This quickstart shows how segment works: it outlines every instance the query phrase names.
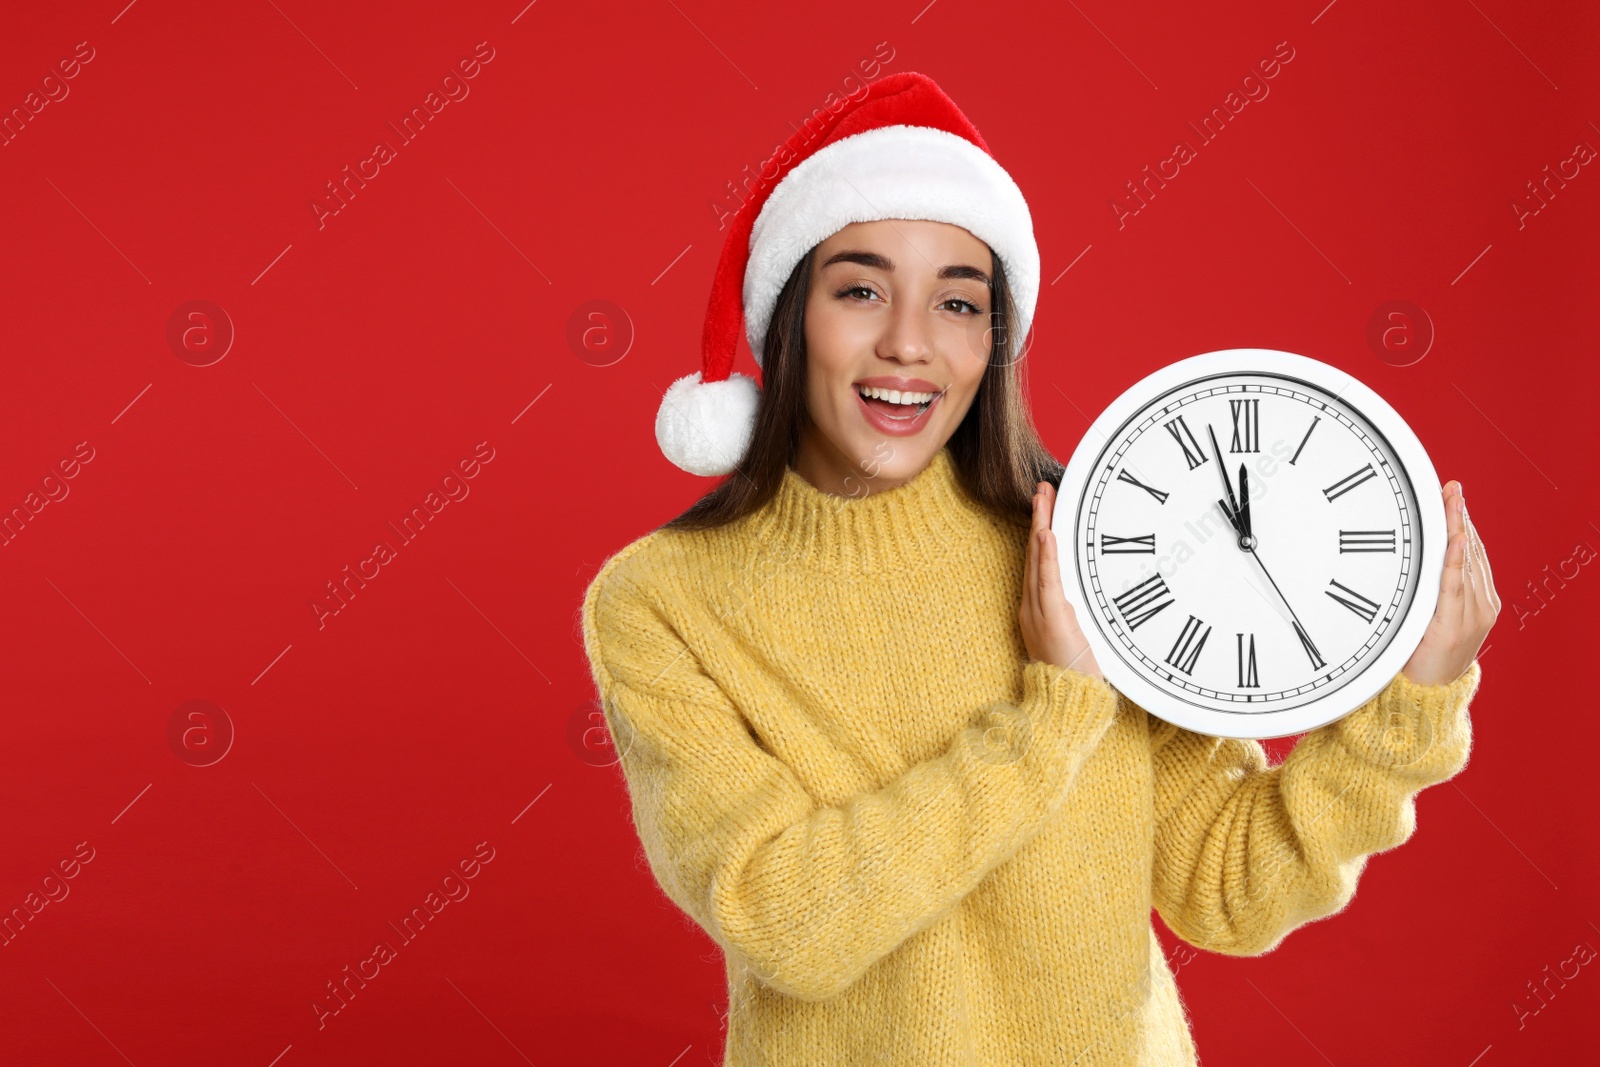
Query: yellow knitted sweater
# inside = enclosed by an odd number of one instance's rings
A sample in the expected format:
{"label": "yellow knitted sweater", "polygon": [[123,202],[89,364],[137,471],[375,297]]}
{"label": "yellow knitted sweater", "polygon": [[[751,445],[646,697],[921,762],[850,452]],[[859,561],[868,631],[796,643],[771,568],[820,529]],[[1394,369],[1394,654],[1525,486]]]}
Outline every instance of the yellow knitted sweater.
{"label": "yellow knitted sweater", "polygon": [[1467,707],[1480,682],[1478,663],[1450,685],[1420,686],[1400,675],[1363,708],[1303,737],[1280,765],[1269,767],[1260,743],[1199,735],[1156,719],[1096,677],[1028,658],[1017,620],[1028,528],[983,510],[962,492],[948,448],[906,484],[856,500],[820,492],[789,468],[777,496],[758,512],[713,532],[654,530],[609,558],[586,591],[582,617],[585,648],[620,762],[644,854],[663,891],[722,947],[729,989],[725,1065],[836,1065],[1193,1065],[1197,1058],[1178,990],[1150,924],[1152,905],[1174,933],[1198,948],[1238,956],[1268,952],[1296,927],[1340,910],[1351,898],[1368,855],[1400,845],[1415,830],[1414,794],[1462,769],[1472,740]]}

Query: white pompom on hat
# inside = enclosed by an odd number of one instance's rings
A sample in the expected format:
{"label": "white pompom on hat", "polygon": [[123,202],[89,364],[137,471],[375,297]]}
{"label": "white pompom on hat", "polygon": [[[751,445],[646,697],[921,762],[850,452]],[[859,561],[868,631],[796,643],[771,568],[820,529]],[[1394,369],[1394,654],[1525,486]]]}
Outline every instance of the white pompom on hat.
{"label": "white pompom on hat", "polygon": [[675,381],[666,391],[656,417],[656,438],[664,455],[680,469],[705,477],[731,473],[743,458],[752,437],[760,392],[754,378],[732,371],[740,323],[758,366],[777,296],[804,253],[851,223],[887,219],[932,220],[961,226],[989,245],[1002,262],[1018,316],[1016,336],[1027,337],[1040,289],[1040,261],[1028,205],[1011,176],[994,160],[977,129],[933,80],[918,72],[902,72],[873,81],[820,124],[806,123],[771,157],[777,171],[756,187],[734,215],[714,277],[702,338],[702,369]]}

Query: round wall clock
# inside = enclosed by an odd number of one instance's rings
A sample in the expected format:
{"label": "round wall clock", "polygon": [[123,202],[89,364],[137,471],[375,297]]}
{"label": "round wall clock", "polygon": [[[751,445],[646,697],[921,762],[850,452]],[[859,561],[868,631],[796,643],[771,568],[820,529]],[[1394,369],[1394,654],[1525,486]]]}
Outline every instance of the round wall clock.
{"label": "round wall clock", "polygon": [[1109,684],[1155,716],[1212,736],[1264,739],[1308,731],[1353,712],[1390,683],[1416,648],[1436,605],[1447,539],[1439,477],[1416,435],[1388,403],[1348,373],[1309,357],[1268,349],[1233,349],[1197,355],[1162,368],[1129,388],[1094,421],[1064,471],[1052,523],[1061,547],[1064,593]]}

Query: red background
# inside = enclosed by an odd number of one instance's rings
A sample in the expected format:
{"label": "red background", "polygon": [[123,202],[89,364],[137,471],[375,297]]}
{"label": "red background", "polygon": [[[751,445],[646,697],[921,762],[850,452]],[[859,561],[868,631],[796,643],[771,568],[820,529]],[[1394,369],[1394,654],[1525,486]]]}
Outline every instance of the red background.
{"label": "red background", "polygon": [[[835,3],[773,9],[706,1],[413,5],[113,1],[8,10],[0,43],[0,106],[9,114],[84,40],[95,57],[0,150],[5,341],[0,392],[0,510],[71,490],[8,531],[0,560],[5,619],[0,914],[21,906],[83,841],[95,855],[0,951],[0,1061],[85,1064],[718,1063],[725,989],[715,946],[665,900],[642,865],[620,776],[582,731],[594,697],[576,617],[582,590],[606,556],[676,513],[711,484],[675,470],[655,449],[652,418],[666,385],[692,370],[720,232],[712,204],[876,52],[936,78],[974,120],[1031,201],[1045,279],[1029,363],[1034,410],[1048,445],[1064,460],[1103,405],[1158,365],[1235,345],[1286,348],[1344,367],[1385,395],[1417,429],[1444,478],[1462,478],[1506,607],[1486,649],[1469,769],[1419,797],[1417,837],[1369,865],[1350,909],[1258,959],[1191,956],[1163,930],[1207,1063],[1545,1064],[1595,1056],[1600,983],[1593,964],[1537,1001],[1528,986],[1600,938],[1590,675],[1597,609],[1594,352],[1600,176],[1591,162],[1520,223],[1513,204],[1581,142],[1600,148],[1596,10],[1506,3],[1219,5]],[[321,227],[311,203],[483,40],[495,51],[467,88]],[[495,858],[321,1030],[312,1004],[483,841]],[[311,604],[482,443],[493,452],[453,503],[322,626]],[[1214,142],[1202,146],[1191,128],[1284,41],[1295,55]],[[1424,358],[1368,344],[1369,320],[1389,300],[1414,301],[1437,333]],[[217,322],[172,347],[168,319],[191,299],[218,304],[237,333],[224,359],[195,367]],[[1121,227],[1111,202],[1183,137],[1199,155]],[[592,299],[618,304],[613,362],[568,341],[569,319]],[[236,734],[220,762],[192,765],[222,737],[221,717],[174,745],[168,723],[192,699],[218,704]],[[94,458],[51,481],[81,441]]]}

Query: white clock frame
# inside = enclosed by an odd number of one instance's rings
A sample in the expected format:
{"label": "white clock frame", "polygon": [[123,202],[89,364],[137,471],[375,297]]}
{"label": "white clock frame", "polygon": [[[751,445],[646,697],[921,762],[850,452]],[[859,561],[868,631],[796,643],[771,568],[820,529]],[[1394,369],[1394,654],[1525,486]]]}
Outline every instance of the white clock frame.
{"label": "white clock frame", "polygon": [[[1418,646],[1437,605],[1447,540],[1447,528],[1438,473],[1414,431],[1379,394],[1346,372],[1310,357],[1274,349],[1240,348],[1202,353],[1163,367],[1131,386],[1104,410],[1081,439],[1061,478],[1052,524],[1058,546],[1070,550],[1061,561],[1062,586],[1102,672],[1112,686],[1154,716],[1193,731],[1221,738],[1266,739],[1301,733],[1323,726],[1358,709],[1389,684]],[[1128,421],[1160,398],[1206,378],[1242,374],[1281,377],[1326,392],[1361,415],[1385,440],[1413,491],[1417,509],[1416,588],[1388,643],[1350,678],[1332,691],[1294,707],[1241,714],[1206,708],[1155,684],[1129,665],[1104,631],[1105,622],[1091,592],[1084,588],[1079,560],[1084,550],[1077,538],[1079,512],[1086,505],[1088,485]]]}

